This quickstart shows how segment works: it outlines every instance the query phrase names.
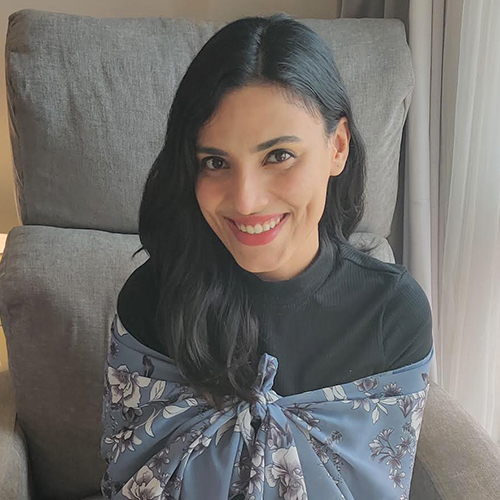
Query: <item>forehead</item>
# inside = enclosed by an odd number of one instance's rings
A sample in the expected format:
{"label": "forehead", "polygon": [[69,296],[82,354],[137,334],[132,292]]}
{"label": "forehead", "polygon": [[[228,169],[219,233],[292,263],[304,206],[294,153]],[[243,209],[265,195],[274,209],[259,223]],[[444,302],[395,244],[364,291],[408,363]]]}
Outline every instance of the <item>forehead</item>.
{"label": "forehead", "polygon": [[257,144],[278,136],[287,135],[300,137],[304,142],[313,138],[322,131],[322,120],[318,117],[312,117],[308,111],[297,103],[293,103],[279,88],[261,85],[253,85],[231,91],[222,98],[218,107],[209,121],[200,130],[198,136],[198,146],[217,146],[217,142],[223,138],[226,148],[230,144],[251,148]]}

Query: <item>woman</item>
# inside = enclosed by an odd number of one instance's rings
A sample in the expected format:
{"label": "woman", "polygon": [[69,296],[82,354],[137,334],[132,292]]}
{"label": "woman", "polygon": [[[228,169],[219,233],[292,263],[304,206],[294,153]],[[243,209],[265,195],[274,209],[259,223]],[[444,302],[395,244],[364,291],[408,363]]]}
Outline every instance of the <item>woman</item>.
{"label": "woman", "polygon": [[[138,425],[105,433],[102,451],[109,465],[113,448],[113,467],[103,478],[103,492],[107,498],[136,498],[137,492],[171,498],[190,498],[187,485],[202,481],[204,494],[228,498],[326,498],[380,499],[381,491],[408,496],[410,478],[400,471],[400,461],[410,448],[403,435],[404,450],[387,454],[388,465],[379,466],[384,479],[379,491],[371,484],[371,497],[357,489],[354,464],[329,470],[329,482],[338,473],[333,486],[307,475],[296,432],[289,425],[290,409],[268,411],[268,404],[287,401],[286,396],[308,396],[323,388],[342,387],[349,397],[350,388],[375,389],[364,382],[374,375],[392,376],[396,369],[426,367],[432,353],[432,316],[426,294],[404,266],[383,262],[367,254],[373,248],[355,249],[347,241],[360,222],[364,211],[365,150],[344,85],[330,50],[313,30],[283,13],[270,16],[241,18],[225,26],[205,44],[188,68],[176,92],[169,115],[165,143],[148,176],[140,208],[138,234],[150,259],[132,273],[119,294],[111,345],[143,354],[144,371],[135,378],[124,378],[117,366],[107,365],[107,391],[134,417],[127,422],[137,424],[167,384],[186,382],[190,398],[174,390],[167,407],[181,413],[177,400],[196,401],[197,415],[212,416],[195,436],[207,438],[210,425],[230,408],[238,422],[235,429],[246,437],[232,452],[239,460],[240,479],[225,486],[207,484],[221,469],[202,479],[202,473],[214,464],[215,454],[195,475],[196,460],[188,467],[187,447],[182,448],[183,466],[164,475],[169,445],[143,456],[154,460],[138,472],[137,454],[118,459],[119,450],[125,450],[123,431],[136,432]],[[293,450],[278,468],[283,474],[266,468],[263,448],[274,428],[282,451]],[[414,389],[420,397],[408,468],[411,474],[426,391]],[[391,380],[384,396],[394,405]],[[143,421],[149,440],[153,415],[148,413],[149,422]],[[244,458],[255,464],[242,474]],[[187,433],[181,433],[171,443],[183,441]],[[102,419],[109,427],[107,405]],[[263,443],[257,467],[258,444]],[[145,441],[136,437],[129,446]],[[154,368],[164,375],[153,378]],[[188,404],[181,407],[187,419]]]}

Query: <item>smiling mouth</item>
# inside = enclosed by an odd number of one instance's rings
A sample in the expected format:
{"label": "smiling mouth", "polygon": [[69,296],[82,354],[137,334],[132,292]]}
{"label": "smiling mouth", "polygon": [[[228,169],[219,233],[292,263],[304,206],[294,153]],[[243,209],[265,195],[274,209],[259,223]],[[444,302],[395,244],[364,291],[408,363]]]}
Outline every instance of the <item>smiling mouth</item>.
{"label": "smiling mouth", "polygon": [[[236,223],[233,219],[227,219],[239,230],[240,230],[238,226],[250,226],[255,228],[255,226],[259,225],[263,228],[264,224],[269,224],[269,221],[274,221],[278,220],[278,221],[273,227],[273,228],[269,228],[268,230],[262,231],[266,232],[281,224],[283,221],[289,214],[288,212],[282,214],[277,217],[274,217],[266,221],[255,224],[240,224]],[[247,233],[245,232],[247,231],[242,231],[243,232],[247,234],[255,234],[253,233]],[[255,233],[256,234],[263,234],[262,233]]]}

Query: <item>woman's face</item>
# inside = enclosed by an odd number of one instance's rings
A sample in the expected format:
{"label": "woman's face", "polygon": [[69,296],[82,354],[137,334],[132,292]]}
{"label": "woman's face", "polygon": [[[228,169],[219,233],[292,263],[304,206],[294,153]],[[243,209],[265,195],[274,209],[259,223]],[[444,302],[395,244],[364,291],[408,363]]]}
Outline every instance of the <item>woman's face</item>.
{"label": "woman's face", "polygon": [[[200,171],[196,183],[196,195],[201,211],[207,222],[241,267],[267,281],[278,281],[290,279],[303,271],[313,260],[319,250],[319,235],[318,224],[324,211],[329,176],[340,175],[347,160],[350,136],[346,118],[342,118],[335,133],[327,144],[323,135],[323,125],[320,117],[314,118],[304,109],[290,103],[276,87],[252,85],[227,94],[209,123],[200,130],[197,145],[197,158],[200,163]],[[273,230],[263,231],[271,227],[263,222],[283,214],[287,215]],[[255,228],[243,233],[235,224],[234,220],[243,221]],[[251,216],[264,216],[262,221],[251,220]],[[287,135],[285,140],[273,140]]]}

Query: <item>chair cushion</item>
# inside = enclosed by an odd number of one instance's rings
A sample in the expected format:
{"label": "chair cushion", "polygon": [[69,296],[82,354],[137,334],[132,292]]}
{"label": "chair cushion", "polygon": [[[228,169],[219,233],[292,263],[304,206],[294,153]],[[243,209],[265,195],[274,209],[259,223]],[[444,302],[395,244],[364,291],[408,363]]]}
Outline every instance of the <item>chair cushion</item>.
{"label": "chair cushion", "polygon": [[11,381],[15,394],[17,417],[26,437],[35,489],[51,500],[77,498],[98,490],[106,464],[99,454],[99,442],[101,431],[101,410],[104,381],[104,364],[109,336],[109,328],[119,290],[129,275],[148,258],[143,251],[132,260],[132,253],[140,247],[139,236],[108,233],[104,231],[57,228],[42,226],[20,226],[12,229],[8,237],[6,251],[0,265],[0,312],[8,346]]}
{"label": "chair cushion", "polygon": [[[126,233],[137,233],[137,216],[143,183],[164,141],[168,113],[176,88],[191,60],[204,43],[227,22],[162,18],[98,18],[30,9],[24,9],[10,14],[6,44],[7,95],[11,122],[16,133],[11,135],[15,165],[19,213],[23,223],[80,228],[91,228]],[[354,115],[367,146],[367,167],[366,212],[358,230],[385,237],[389,235],[397,197],[399,157],[402,134],[414,84],[414,74],[403,22],[398,19],[367,19],[301,20],[320,34],[332,49],[352,103]]]}

